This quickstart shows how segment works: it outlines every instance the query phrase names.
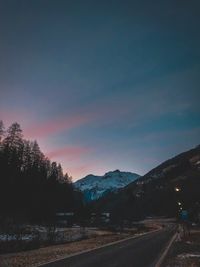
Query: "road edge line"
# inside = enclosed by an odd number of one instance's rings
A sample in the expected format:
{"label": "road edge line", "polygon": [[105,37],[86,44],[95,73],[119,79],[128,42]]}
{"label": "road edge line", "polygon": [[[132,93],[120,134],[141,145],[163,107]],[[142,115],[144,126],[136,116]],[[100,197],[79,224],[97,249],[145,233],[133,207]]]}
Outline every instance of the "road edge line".
{"label": "road edge line", "polygon": [[82,255],[82,254],[90,252],[106,247],[120,243],[128,240],[133,239],[139,238],[146,235],[156,232],[160,231],[163,229],[159,229],[155,230],[139,235],[126,238],[120,240],[105,244],[101,246],[95,248],[84,250],[79,252],[73,253],[69,255],[64,256],[60,258],[43,263],[42,263],[38,265],[34,264],[35,267],[42,267],[48,264],[62,260],[67,259],[71,257]]}
{"label": "road edge line", "polygon": [[155,266],[156,267],[161,267],[161,266],[165,259],[169,251],[169,250],[176,239],[177,237],[177,231],[172,237],[167,245],[164,250],[157,262]]}

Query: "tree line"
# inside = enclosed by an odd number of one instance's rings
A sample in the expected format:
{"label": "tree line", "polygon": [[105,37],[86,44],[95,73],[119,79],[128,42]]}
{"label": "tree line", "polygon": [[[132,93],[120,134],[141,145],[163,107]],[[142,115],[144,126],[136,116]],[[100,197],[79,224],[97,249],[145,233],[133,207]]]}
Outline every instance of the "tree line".
{"label": "tree line", "polygon": [[55,216],[56,212],[74,211],[80,208],[81,202],[81,197],[80,193],[75,191],[70,178],[67,174],[63,174],[62,166],[55,162],[51,162],[41,151],[37,141],[32,141],[26,140],[23,136],[22,130],[20,126],[17,122],[13,123],[8,129],[5,129],[3,122],[0,120],[0,216],[14,216],[29,220],[37,221],[48,220],[54,216]]}

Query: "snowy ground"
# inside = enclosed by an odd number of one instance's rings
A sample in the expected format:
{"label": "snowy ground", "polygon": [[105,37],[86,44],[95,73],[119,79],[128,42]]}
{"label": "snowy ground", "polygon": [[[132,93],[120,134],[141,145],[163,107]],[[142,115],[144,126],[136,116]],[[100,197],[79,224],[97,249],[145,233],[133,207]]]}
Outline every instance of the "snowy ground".
{"label": "snowy ground", "polygon": [[[48,240],[49,229],[47,227],[37,226],[32,226],[29,230],[29,234],[10,233],[6,234],[4,233],[0,233],[0,241],[13,241],[17,240],[30,241],[34,240],[36,238],[43,241]],[[55,230],[51,230],[54,232],[55,242],[57,241],[57,242],[61,241],[68,242],[79,240],[93,233],[90,229],[84,229],[80,227],[75,227],[77,228],[56,228]]]}
{"label": "snowy ground", "polygon": [[[4,234],[0,234],[0,241],[8,241],[17,240],[18,238],[14,235],[7,234],[9,235]],[[31,240],[33,239],[33,235],[28,234],[30,235],[25,234],[27,235],[22,235],[20,238],[20,239],[25,241],[26,240]]]}

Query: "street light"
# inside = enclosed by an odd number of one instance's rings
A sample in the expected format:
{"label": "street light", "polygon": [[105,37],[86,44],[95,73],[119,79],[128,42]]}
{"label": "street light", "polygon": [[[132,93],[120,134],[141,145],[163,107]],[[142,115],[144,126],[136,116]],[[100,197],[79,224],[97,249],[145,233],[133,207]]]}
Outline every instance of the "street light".
{"label": "street light", "polygon": [[181,202],[178,202],[178,205],[181,206]]}
{"label": "street light", "polygon": [[176,187],[175,186],[175,191],[178,192],[181,190],[180,188]]}

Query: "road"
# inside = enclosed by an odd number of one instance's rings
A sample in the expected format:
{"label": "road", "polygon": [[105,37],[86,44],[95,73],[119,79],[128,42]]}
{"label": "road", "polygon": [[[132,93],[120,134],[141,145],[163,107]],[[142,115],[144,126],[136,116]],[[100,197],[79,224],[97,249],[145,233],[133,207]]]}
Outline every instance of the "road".
{"label": "road", "polygon": [[108,246],[70,257],[46,264],[42,265],[42,267],[154,267],[156,261],[171,238],[174,232],[173,227],[168,227],[168,228],[154,232],[148,234],[140,237],[127,240]]}

